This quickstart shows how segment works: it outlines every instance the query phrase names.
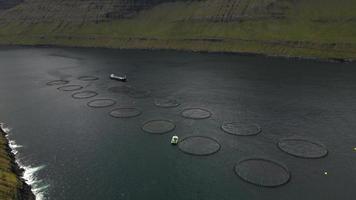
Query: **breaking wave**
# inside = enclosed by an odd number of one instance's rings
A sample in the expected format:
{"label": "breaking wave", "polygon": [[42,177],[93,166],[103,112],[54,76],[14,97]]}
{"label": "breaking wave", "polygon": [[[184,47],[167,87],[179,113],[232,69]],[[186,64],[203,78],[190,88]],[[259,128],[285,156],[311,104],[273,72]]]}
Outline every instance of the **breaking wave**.
{"label": "breaking wave", "polygon": [[10,131],[11,133],[11,128],[7,127],[4,123],[0,123],[0,127],[2,131],[6,133],[6,138],[7,138],[9,142],[9,146],[11,149],[11,151],[15,156],[17,165],[24,170],[22,177],[25,181],[27,184],[31,186],[31,189],[34,194],[36,198],[36,200],[46,200],[46,192],[49,185],[44,182],[43,180],[39,180],[37,176],[36,176],[38,172],[44,168],[45,168],[45,165],[38,166],[24,165],[18,157],[18,149],[23,147],[24,146],[17,144],[13,139],[12,141],[9,137]]}

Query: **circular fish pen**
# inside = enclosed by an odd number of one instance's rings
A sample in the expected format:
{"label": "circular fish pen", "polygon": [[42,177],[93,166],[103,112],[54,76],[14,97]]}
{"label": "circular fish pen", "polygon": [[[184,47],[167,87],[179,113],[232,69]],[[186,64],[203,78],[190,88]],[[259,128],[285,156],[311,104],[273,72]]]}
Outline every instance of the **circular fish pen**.
{"label": "circular fish pen", "polygon": [[127,85],[122,85],[124,86],[116,86],[108,88],[108,92],[109,91],[113,93],[118,93],[127,94],[131,88],[131,87]]}
{"label": "circular fish pen", "polygon": [[212,116],[210,115],[212,115],[210,111],[204,109],[198,108],[191,108],[183,110],[181,114],[184,118],[193,119],[206,119],[210,117]]}
{"label": "circular fish pen", "polygon": [[60,85],[64,85],[69,83],[69,81],[65,80],[52,80],[54,81],[47,82],[46,85],[51,86]]}
{"label": "circular fish pen", "polygon": [[98,93],[94,91],[89,91],[89,90],[87,91],[77,92],[72,94],[72,98],[77,99],[85,99],[94,97],[98,95]]}
{"label": "circular fish pen", "polygon": [[118,108],[113,110],[109,113],[110,115],[111,116],[115,118],[131,118],[136,117],[142,114],[142,113],[139,109],[135,108]]}
{"label": "circular fish pen", "polygon": [[163,98],[159,98],[158,100],[158,98],[154,100],[154,102],[157,107],[166,108],[172,108],[177,107],[181,104],[176,101],[178,100]]}
{"label": "circular fish pen", "polygon": [[297,138],[288,138],[284,139],[281,139],[278,143],[277,145],[279,149],[288,154],[296,157],[303,158],[315,159],[320,158],[327,156],[328,152],[328,151],[324,145],[318,142],[313,141],[305,139]]}
{"label": "circular fish pen", "polygon": [[110,92],[117,93],[125,94],[126,95],[133,98],[146,98],[150,96],[151,96],[151,92],[152,91],[148,90],[139,89],[130,85],[122,85],[124,86],[119,86],[111,87],[108,89]]}
{"label": "circular fish pen", "polygon": [[133,98],[146,98],[151,96],[151,91],[149,90],[138,89],[134,88],[135,89],[130,90],[127,95]]}
{"label": "circular fish pen", "polygon": [[85,81],[92,81],[99,80],[99,78],[94,76],[82,76],[78,77],[78,80]]}
{"label": "circular fish pen", "polygon": [[58,90],[63,91],[75,91],[83,89],[83,86],[77,85],[67,85],[65,86],[64,86],[57,88]]}
{"label": "circular fish pen", "polygon": [[152,120],[143,124],[142,129],[144,131],[148,133],[155,134],[164,134],[173,131],[175,128],[176,127],[174,123],[168,120]]}
{"label": "circular fish pen", "polygon": [[223,124],[221,127],[224,132],[234,135],[243,136],[249,136],[258,135],[262,130],[260,126],[256,124],[250,123],[232,122],[225,122],[227,123],[223,123]]}
{"label": "circular fish pen", "polygon": [[90,107],[95,108],[103,108],[112,106],[116,104],[116,101],[111,99],[96,99],[94,100],[90,101],[86,104]]}
{"label": "circular fish pen", "polygon": [[283,165],[275,161],[270,160],[262,158],[250,158],[248,159],[242,160],[237,163],[234,168],[235,173],[243,180],[250,183],[258,186],[269,187],[276,187],[281,186],[285,184],[290,180],[291,176],[289,170]]}
{"label": "circular fish pen", "polygon": [[206,156],[211,155],[216,153],[220,150],[221,146],[216,140],[209,137],[203,136],[190,136],[185,138],[181,141],[178,144],[179,149],[183,152],[187,154],[198,156]]}

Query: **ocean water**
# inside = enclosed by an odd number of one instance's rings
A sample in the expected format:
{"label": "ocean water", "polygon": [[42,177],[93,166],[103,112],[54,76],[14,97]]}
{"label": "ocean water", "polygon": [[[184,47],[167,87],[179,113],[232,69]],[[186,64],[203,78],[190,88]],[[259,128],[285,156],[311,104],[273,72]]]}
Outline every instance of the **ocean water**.
{"label": "ocean water", "polygon": [[[356,183],[356,133],[356,63],[331,63],[318,61],[219,54],[204,54],[169,51],[153,51],[36,47],[0,47],[0,121],[8,127],[10,144],[19,164],[25,168],[24,178],[31,184],[38,199],[67,200],[131,199],[210,200],[296,199],[352,199],[356,194],[354,187]],[[261,158],[281,163],[290,173],[290,181],[279,187],[262,187],[245,181],[234,172],[234,168],[239,161],[251,158]],[[302,138],[322,144],[328,151],[328,156],[317,159],[306,159],[290,155],[280,150],[276,144],[282,138]],[[203,156],[190,155],[170,143],[172,135],[177,135],[181,139],[192,136],[202,136],[212,139],[220,145],[220,149],[215,153]],[[257,136],[239,136],[225,133],[221,128],[223,122],[239,122],[243,124],[256,124],[263,130]],[[246,173],[262,181],[266,179],[278,182],[279,170],[265,172],[251,167]],[[209,111],[212,116],[202,119],[193,119],[182,116],[183,110],[197,108]],[[153,120],[161,120],[158,126],[149,127],[162,134],[146,133],[141,127]],[[155,106],[155,100],[164,98],[180,105],[167,108]],[[88,90],[96,92],[97,96],[80,99],[71,97],[74,93]],[[118,75],[126,75],[129,80],[125,83],[109,79],[111,73]],[[118,119],[110,116],[111,110],[120,108],[128,108]],[[209,151],[209,147],[199,144],[189,147],[200,152]],[[96,107],[90,107],[87,103],[97,99],[109,99],[114,101],[100,101],[95,103]],[[52,85],[54,80],[64,80],[69,82],[63,85]],[[57,88],[76,84],[67,91]],[[84,81],[81,76],[95,76]],[[195,111],[193,116],[207,116]],[[162,120],[174,124],[173,128]]]}

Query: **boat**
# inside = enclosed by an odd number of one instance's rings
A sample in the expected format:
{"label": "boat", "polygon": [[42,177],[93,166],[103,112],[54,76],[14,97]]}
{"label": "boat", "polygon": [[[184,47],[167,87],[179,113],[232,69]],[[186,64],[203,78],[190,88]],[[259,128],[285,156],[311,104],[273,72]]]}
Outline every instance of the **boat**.
{"label": "boat", "polygon": [[127,80],[126,75],[124,76],[116,76],[115,74],[111,74],[110,77],[110,79],[116,80],[124,82],[128,81]]}
{"label": "boat", "polygon": [[175,145],[178,144],[179,138],[178,136],[173,136],[171,140],[171,144]]}

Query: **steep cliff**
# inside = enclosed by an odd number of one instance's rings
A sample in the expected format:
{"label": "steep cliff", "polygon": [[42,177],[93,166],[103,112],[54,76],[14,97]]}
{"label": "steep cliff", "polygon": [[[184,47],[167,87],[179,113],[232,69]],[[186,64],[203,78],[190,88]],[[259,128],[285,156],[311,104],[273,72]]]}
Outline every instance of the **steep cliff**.
{"label": "steep cliff", "polygon": [[0,11],[0,44],[49,44],[79,46],[95,46],[121,48],[178,49],[202,51],[237,52],[244,52],[274,55],[348,59],[356,59],[356,2],[351,0],[209,0],[26,0],[14,7]]}
{"label": "steep cliff", "polygon": [[15,158],[10,149],[7,138],[5,137],[6,133],[2,132],[0,127],[0,200],[35,200],[35,197],[31,190],[30,186],[26,184],[24,180],[21,177],[23,172],[21,168],[15,163]]}

